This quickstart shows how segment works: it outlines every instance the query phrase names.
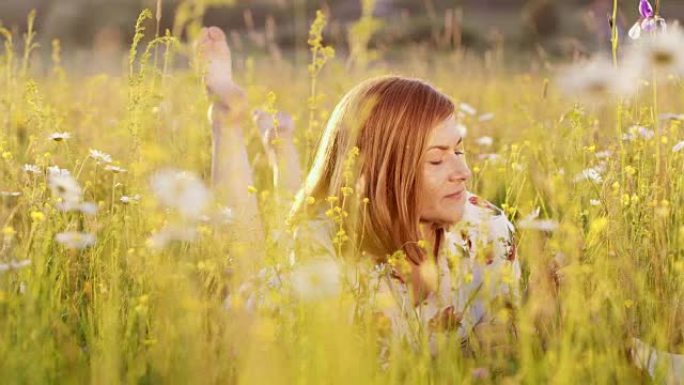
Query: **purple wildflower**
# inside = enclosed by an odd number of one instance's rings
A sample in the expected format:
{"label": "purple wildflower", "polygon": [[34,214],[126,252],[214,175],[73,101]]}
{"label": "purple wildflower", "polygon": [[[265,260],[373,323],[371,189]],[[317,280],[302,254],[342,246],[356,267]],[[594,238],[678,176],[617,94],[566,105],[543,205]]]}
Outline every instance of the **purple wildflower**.
{"label": "purple wildflower", "polygon": [[639,12],[642,18],[651,18],[655,15],[654,12],[653,8],[648,0],[640,0],[639,7]]}
{"label": "purple wildflower", "polygon": [[667,27],[665,20],[659,16],[655,14],[653,7],[648,0],[640,0],[639,5],[639,11],[640,17],[629,31],[629,37],[635,40],[640,38],[642,30],[648,32],[665,31]]}

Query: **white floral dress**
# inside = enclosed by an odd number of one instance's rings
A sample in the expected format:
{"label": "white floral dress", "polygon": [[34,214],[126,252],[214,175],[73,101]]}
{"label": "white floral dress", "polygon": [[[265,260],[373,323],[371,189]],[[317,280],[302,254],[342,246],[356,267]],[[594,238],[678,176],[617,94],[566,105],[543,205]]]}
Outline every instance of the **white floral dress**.
{"label": "white floral dress", "polygon": [[[417,306],[413,307],[409,287],[397,277],[387,265],[361,266],[371,296],[369,303],[389,320],[393,336],[407,339],[414,344],[422,331],[430,331],[430,323],[443,309],[450,308],[462,317],[456,333],[460,337],[465,337],[476,324],[497,318],[492,303],[504,301],[516,307],[520,300],[518,285],[521,273],[513,237],[514,227],[499,208],[468,192],[462,220],[444,231],[437,260],[437,287]],[[335,232],[331,222],[322,214],[321,217],[308,221],[295,232],[296,246],[291,249],[289,265],[295,270],[298,262],[293,250],[301,250],[306,255],[312,255],[333,259],[336,253],[331,240]],[[268,279],[274,275],[265,270],[260,273],[260,285],[249,284],[242,287],[240,291],[248,298],[247,303],[252,307],[262,304],[264,297],[256,287],[265,285],[274,288],[287,283],[287,273],[283,274],[286,268],[278,272],[279,279]]]}
{"label": "white floral dress", "polygon": [[[430,321],[440,316],[441,311],[449,308],[462,317],[456,332],[458,336],[464,339],[477,324],[494,320],[498,315],[490,313],[500,311],[502,302],[516,307],[520,302],[519,283],[521,273],[513,237],[514,228],[502,211],[490,203],[468,192],[462,221],[445,230],[437,261],[438,278],[436,290],[432,292],[417,306],[413,307],[409,286],[380,268],[372,279],[376,284],[379,307],[390,320],[393,334],[413,340],[427,330],[432,344],[437,331],[430,326]],[[386,301],[388,293],[395,301]]]}

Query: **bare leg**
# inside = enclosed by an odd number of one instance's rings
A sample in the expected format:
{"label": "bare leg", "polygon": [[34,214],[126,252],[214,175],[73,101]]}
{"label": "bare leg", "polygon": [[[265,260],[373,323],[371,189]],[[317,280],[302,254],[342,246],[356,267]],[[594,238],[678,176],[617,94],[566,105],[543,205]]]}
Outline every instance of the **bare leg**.
{"label": "bare leg", "polygon": [[246,109],[246,100],[243,90],[232,81],[231,56],[224,32],[216,26],[202,29],[198,43],[198,52],[207,65],[205,80],[210,95],[214,100],[210,111],[213,145],[211,175],[213,187],[226,197],[226,204],[233,209],[237,221],[238,239],[256,245],[263,244],[264,237],[257,204],[256,197],[248,192],[248,186],[253,185],[253,175],[248,159],[246,144],[241,124],[244,118]]}

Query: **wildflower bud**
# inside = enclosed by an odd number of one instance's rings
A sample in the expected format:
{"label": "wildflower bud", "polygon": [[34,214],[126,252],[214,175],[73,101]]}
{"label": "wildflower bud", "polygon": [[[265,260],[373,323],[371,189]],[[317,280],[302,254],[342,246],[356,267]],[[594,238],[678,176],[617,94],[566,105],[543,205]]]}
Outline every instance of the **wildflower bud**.
{"label": "wildflower bud", "polygon": [[16,232],[13,227],[9,226],[7,226],[3,228],[2,232],[5,236],[10,238],[13,237],[16,233]]}
{"label": "wildflower bud", "polygon": [[621,202],[623,206],[628,206],[630,203],[630,196],[627,194],[623,194],[622,199],[621,197]]}
{"label": "wildflower bud", "polygon": [[42,212],[34,211],[30,213],[30,215],[31,219],[35,222],[41,222],[45,220],[45,216]]}

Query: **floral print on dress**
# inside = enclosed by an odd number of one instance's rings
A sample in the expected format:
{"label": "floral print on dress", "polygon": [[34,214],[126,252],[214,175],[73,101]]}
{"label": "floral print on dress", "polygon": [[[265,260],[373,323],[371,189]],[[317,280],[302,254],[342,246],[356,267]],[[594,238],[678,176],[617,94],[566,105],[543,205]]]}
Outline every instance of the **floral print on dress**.
{"label": "floral print on dress", "polygon": [[485,209],[490,210],[493,216],[498,216],[503,214],[503,211],[494,205],[487,201],[475,195],[471,195],[468,197],[468,201],[471,205]]}
{"label": "floral print on dress", "polygon": [[379,280],[379,296],[385,296],[387,292],[392,293],[391,297],[396,298],[395,307],[384,307],[383,312],[391,322],[393,335],[417,343],[420,339],[416,332],[427,330],[430,334],[431,349],[435,348],[436,334],[448,332],[463,338],[467,337],[475,325],[495,319],[498,304],[517,305],[520,299],[519,289],[520,269],[514,237],[514,227],[498,207],[468,192],[462,220],[445,230],[441,249],[437,258],[438,288],[416,307],[411,306],[410,291],[405,283],[391,278],[391,274],[374,278]]}

